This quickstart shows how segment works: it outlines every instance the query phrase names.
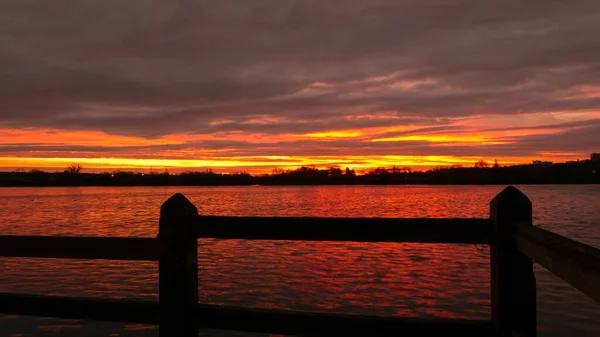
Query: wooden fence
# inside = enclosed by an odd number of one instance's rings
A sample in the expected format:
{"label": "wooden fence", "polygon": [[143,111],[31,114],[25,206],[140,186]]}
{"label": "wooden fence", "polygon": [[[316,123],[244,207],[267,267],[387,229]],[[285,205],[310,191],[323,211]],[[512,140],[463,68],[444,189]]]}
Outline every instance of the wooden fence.
{"label": "wooden fence", "polygon": [[[377,335],[438,336],[454,334],[462,336],[536,336],[536,289],[532,262],[538,263],[595,300],[600,302],[600,250],[533,226],[531,201],[515,187],[507,187],[490,202],[490,219],[313,218],[231,217],[199,216],[196,207],[181,194],[175,194],[162,205],[157,238],[69,237],[0,236],[0,257],[30,257],[159,261],[159,302],[45,296],[5,293],[0,293],[0,313],[11,314],[138,323],[159,325],[159,336],[198,336],[199,328],[222,329],[277,334],[318,336],[322,335],[367,336]],[[434,319],[328,314],[266,309],[257,309],[198,304],[198,270],[197,266],[198,238],[265,240],[296,240],[374,242],[459,243],[486,244],[490,245],[491,281],[491,320]]]}

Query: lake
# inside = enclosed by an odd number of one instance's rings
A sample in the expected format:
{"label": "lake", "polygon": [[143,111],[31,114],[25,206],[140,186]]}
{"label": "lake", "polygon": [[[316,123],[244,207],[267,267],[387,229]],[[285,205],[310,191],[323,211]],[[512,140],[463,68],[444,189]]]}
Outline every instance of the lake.
{"label": "lake", "polygon": [[[490,316],[489,247],[477,245],[294,242],[286,241],[199,240],[199,298],[204,303],[257,307],[415,317],[437,317],[484,319]],[[247,187],[136,187],[0,188],[0,232],[4,235],[52,235],[152,237],[156,236],[160,205],[174,193],[182,192],[196,205],[201,215],[278,216],[379,217],[489,217],[489,201],[505,186],[362,186],[276,187],[251,186]],[[157,263],[135,262],[0,258],[0,291],[36,294],[141,299],[157,299]],[[532,199],[535,225],[600,248],[600,185],[538,185],[534,186],[516,186]],[[538,316],[539,336],[600,336],[600,306],[536,264],[535,270],[538,287]],[[0,336],[157,336],[156,326],[66,320],[0,315]],[[238,332],[202,331],[205,336],[249,336]]]}

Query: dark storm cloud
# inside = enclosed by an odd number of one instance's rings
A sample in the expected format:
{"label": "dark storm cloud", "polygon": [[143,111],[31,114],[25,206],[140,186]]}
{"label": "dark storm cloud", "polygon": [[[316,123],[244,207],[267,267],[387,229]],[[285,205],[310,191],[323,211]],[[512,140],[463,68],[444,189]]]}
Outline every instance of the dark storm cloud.
{"label": "dark storm cloud", "polygon": [[433,133],[442,133],[447,131],[454,132],[458,131],[462,131],[464,128],[460,126],[434,126],[432,127],[427,127],[404,131],[390,132],[383,133],[377,135],[377,138],[384,138],[404,136],[411,135],[419,135]]}
{"label": "dark storm cloud", "polygon": [[[104,131],[109,133],[150,137],[173,133],[205,133],[239,131],[254,133],[308,133],[336,129],[420,124],[451,132],[460,127],[449,125],[453,118],[487,114],[518,114],[544,112],[589,111],[600,109],[599,96],[586,96],[586,87],[600,87],[600,2],[593,0],[550,1],[546,0],[518,1],[434,0],[412,1],[311,1],[95,1],[89,2],[3,0],[0,7],[0,128],[33,127]],[[430,143],[370,144],[355,140],[314,144],[309,141],[269,145],[265,153],[324,153],[333,151],[374,153],[428,153],[429,148],[446,155],[459,147],[435,148]],[[399,119],[349,119],[344,117],[371,114],[383,111]],[[282,119],[278,123],[247,123],[249,119],[268,116]],[[571,141],[594,142],[577,129],[569,136]],[[243,153],[251,153],[254,145],[241,142],[235,146]],[[529,143],[520,144],[535,151],[542,139],[532,137]],[[510,146],[496,146],[498,151],[511,152]],[[465,154],[475,150],[460,149]]]}
{"label": "dark storm cloud", "polygon": [[225,122],[207,127],[203,131],[209,133],[213,132],[236,131],[240,131],[252,133],[273,134],[286,134],[290,133],[305,134],[325,131],[335,129],[355,129],[414,125],[433,124],[441,124],[449,121],[443,119],[439,120],[418,118],[387,118],[365,119],[349,119],[341,117],[330,117],[328,118],[321,116],[321,118],[300,121],[290,118],[282,121],[257,123],[250,120],[245,120],[233,122]]}
{"label": "dark storm cloud", "polygon": [[494,128],[487,129],[487,131],[506,131],[519,130],[542,129],[561,129],[573,127],[592,126],[596,125],[600,125],[600,118],[595,119],[591,119],[582,121],[559,123],[546,125],[542,125],[523,127]]}

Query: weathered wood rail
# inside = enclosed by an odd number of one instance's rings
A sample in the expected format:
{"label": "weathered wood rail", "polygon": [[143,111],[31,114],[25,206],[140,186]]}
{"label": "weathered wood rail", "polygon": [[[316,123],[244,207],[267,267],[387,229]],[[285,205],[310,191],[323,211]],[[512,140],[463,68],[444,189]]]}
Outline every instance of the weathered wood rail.
{"label": "weathered wood rail", "polygon": [[[196,207],[181,194],[176,194],[162,205],[157,238],[53,237],[0,236],[0,257],[29,257],[159,261],[159,302],[43,296],[22,294],[0,293],[0,313],[10,314],[154,324],[159,325],[160,336],[198,336],[198,329],[205,328],[294,335],[369,335],[436,336],[455,334],[462,336],[536,336],[536,288],[533,270],[533,261],[540,264],[595,300],[600,302],[600,250],[532,226],[532,205],[528,198],[514,187],[507,187],[490,202],[490,219],[301,218],[229,217],[199,216]],[[353,241],[360,242],[474,243],[490,245],[492,315],[490,320],[423,319],[330,314],[264,309],[241,308],[198,304],[198,270],[197,266],[198,238],[265,240]]]}

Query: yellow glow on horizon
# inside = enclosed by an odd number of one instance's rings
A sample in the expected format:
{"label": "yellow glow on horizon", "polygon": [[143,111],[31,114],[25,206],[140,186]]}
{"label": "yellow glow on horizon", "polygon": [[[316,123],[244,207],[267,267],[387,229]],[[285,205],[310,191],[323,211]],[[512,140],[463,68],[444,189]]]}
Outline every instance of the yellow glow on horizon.
{"label": "yellow glow on horizon", "polygon": [[[312,165],[321,168],[334,165],[359,169],[367,169],[379,167],[404,166],[413,168],[458,165],[471,166],[481,158],[493,164],[494,159],[471,156],[462,157],[456,156],[415,156],[387,155],[385,156],[310,156],[302,157],[280,156],[250,157],[239,157],[215,159],[147,159],[125,158],[79,158],[75,157],[55,158],[20,157],[0,157],[0,167],[11,167],[16,168],[20,167],[54,169],[62,169],[73,163],[79,163],[86,169],[134,169],[167,168],[191,169],[206,168],[224,168],[231,172],[236,168],[243,168],[251,173],[263,172],[267,169],[278,167],[290,169]],[[532,159],[517,157],[502,158],[502,164],[511,164],[530,163]]]}
{"label": "yellow glow on horizon", "polygon": [[508,142],[497,141],[492,138],[484,136],[475,136],[467,135],[463,136],[445,135],[407,135],[409,136],[404,136],[372,139],[371,142],[391,142],[414,141],[421,141],[439,143],[437,142],[452,143],[468,143],[491,144],[505,144]]}
{"label": "yellow glow on horizon", "polygon": [[349,130],[347,131],[335,131],[321,132],[305,134],[303,136],[309,137],[312,138],[352,138],[361,136],[363,133],[359,131],[355,130],[351,131]]}
{"label": "yellow glow on horizon", "polygon": [[294,138],[351,138],[375,136],[379,134],[387,133],[392,132],[402,132],[414,130],[421,128],[423,126],[413,125],[409,125],[407,126],[399,126],[373,127],[358,129],[346,129],[330,130],[297,135],[288,135]]}
{"label": "yellow glow on horizon", "polygon": [[[382,126],[361,127],[355,123],[346,128],[341,127],[306,133],[293,133],[289,131],[278,133],[236,130],[210,133],[176,133],[155,137],[119,135],[99,131],[47,129],[0,129],[0,144],[5,145],[4,153],[0,153],[0,169],[31,168],[61,170],[73,163],[79,163],[86,169],[94,170],[127,169],[141,170],[164,167],[185,170],[212,168],[232,172],[247,171],[251,173],[268,172],[274,168],[293,169],[302,166],[313,165],[320,168],[336,165],[358,169],[367,169],[379,167],[403,166],[418,169],[440,166],[457,165],[471,166],[480,159],[493,163],[494,159],[498,159],[502,165],[528,163],[539,159],[557,162],[588,158],[588,154],[559,152],[548,150],[538,152],[536,156],[489,156],[485,146],[518,143],[521,137],[562,132],[576,127],[551,127],[554,124],[600,118],[600,112],[583,112],[564,115],[556,113],[527,115],[522,128],[512,128],[512,117],[496,116],[449,121],[439,128],[437,124],[424,124],[394,125],[392,121]],[[416,155],[337,155],[338,142],[351,148],[355,143],[361,153],[369,153],[369,147],[389,153],[402,153],[391,144],[382,150],[379,142],[406,142],[411,141],[428,148],[427,153],[441,154],[436,156]],[[355,120],[395,119],[400,117],[382,111],[370,114],[366,113],[346,116],[346,120]],[[313,155],[308,152],[298,152],[295,146],[301,146],[307,143],[325,149],[331,147],[331,155]],[[457,146],[469,148],[468,153],[487,155],[483,157],[460,154],[444,155],[444,147]],[[245,121],[250,124],[274,124],[283,123],[281,119],[264,115]],[[277,154],[301,153],[301,156],[267,156],[260,153]],[[218,123],[228,123],[234,121],[223,120]],[[305,124],[311,122],[302,120],[298,124]],[[345,149],[344,154],[354,153]],[[549,127],[534,127],[547,124]],[[252,128],[248,130],[261,130],[261,128]]]}

